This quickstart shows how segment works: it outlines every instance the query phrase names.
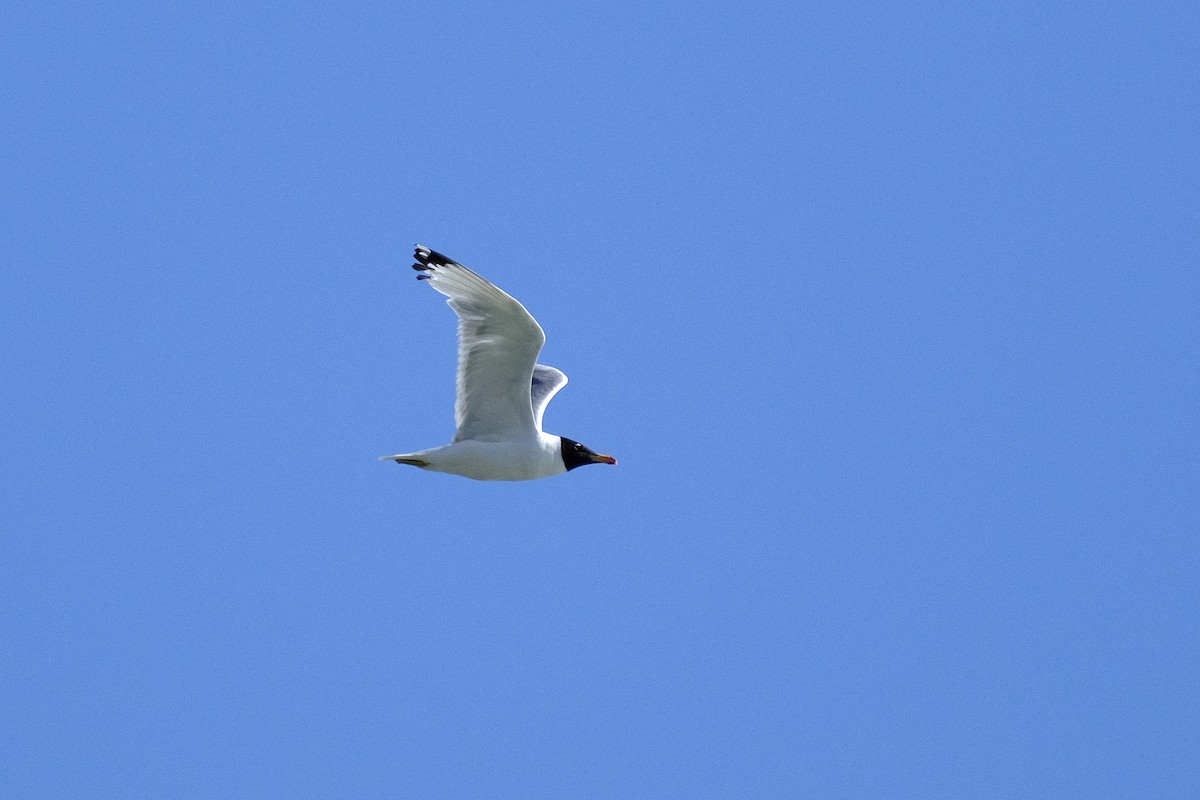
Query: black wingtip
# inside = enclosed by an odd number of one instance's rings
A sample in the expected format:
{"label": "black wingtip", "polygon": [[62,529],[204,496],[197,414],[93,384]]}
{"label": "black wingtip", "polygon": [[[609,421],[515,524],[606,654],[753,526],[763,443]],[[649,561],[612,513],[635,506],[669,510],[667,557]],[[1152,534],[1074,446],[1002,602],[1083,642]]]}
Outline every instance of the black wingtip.
{"label": "black wingtip", "polygon": [[414,269],[429,269],[430,267],[443,266],[458,263],[440,253],[422,245],[415,245],[414,256],[419,265],[414,265]]}

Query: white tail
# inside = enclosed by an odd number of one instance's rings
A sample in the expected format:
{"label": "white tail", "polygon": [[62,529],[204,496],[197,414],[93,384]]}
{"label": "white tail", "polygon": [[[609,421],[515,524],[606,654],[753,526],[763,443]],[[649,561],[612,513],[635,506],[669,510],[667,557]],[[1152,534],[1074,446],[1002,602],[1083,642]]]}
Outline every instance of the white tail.
{"label": "white tail", "polygon": [[399,455],[380,456],[379,461],[393,461],[399,464],[405,464],[423,468],[428,466],[429,462],[423,459],[415,457],[409,454],[397,454]]}

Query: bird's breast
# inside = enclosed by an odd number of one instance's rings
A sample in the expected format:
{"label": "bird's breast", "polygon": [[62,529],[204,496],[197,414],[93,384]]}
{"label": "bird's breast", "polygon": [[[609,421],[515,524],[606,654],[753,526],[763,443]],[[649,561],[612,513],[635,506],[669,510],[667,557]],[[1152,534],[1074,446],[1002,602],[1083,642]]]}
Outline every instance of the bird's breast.
{"label": "bird's breast", "polygon": [[547,437],[544,433],[538,440],[488,442],[473,440],[463,440],[424,453],[423,457],[430,461],[428,469],[460,475],[478,480],[519,481],[546,477],[564,472],[565,468],[557,445],[546,441]]}

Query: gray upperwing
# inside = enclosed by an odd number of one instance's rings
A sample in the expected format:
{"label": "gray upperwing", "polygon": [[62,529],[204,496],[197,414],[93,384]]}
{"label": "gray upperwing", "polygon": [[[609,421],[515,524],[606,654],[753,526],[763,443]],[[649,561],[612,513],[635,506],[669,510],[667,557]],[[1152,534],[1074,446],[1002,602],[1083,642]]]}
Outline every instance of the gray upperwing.
{"label": "gray upperwing", "polygon": [[531,403],[534,419],[538,430],[542,430],[542,422],[545,409],[550,400],[569,380],[563,372],[552,367],[539,364],[535,364],[531,385]]}

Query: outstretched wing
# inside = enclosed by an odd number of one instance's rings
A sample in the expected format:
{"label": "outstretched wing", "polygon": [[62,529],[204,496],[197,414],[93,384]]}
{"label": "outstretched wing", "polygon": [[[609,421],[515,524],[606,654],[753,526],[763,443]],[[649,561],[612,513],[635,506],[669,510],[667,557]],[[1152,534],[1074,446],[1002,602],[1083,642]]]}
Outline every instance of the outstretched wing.
{"label": "outstretched wing", "polygon": [[471,270],[426,247],[417,245],[413,268],[422,272],[418,276],[448,298],[448,303],[459,317],[459,346],[455,414],[457,429],[454,441],[469,439],[496,441],[534,437],[540,429],[540,411],[535,414],[531,393],[536,359],[546,339],[541,327],[519,302]]}
{"label": "outstretched wing", "polygon": [[549,402],[560,389],[567,384],[568,378],[564,373],[552,367],[536,364],[533,371],[531,391],[531,403],[534,420],[538,430],[541,431],[543,427],[543,417],[545,409]]}

